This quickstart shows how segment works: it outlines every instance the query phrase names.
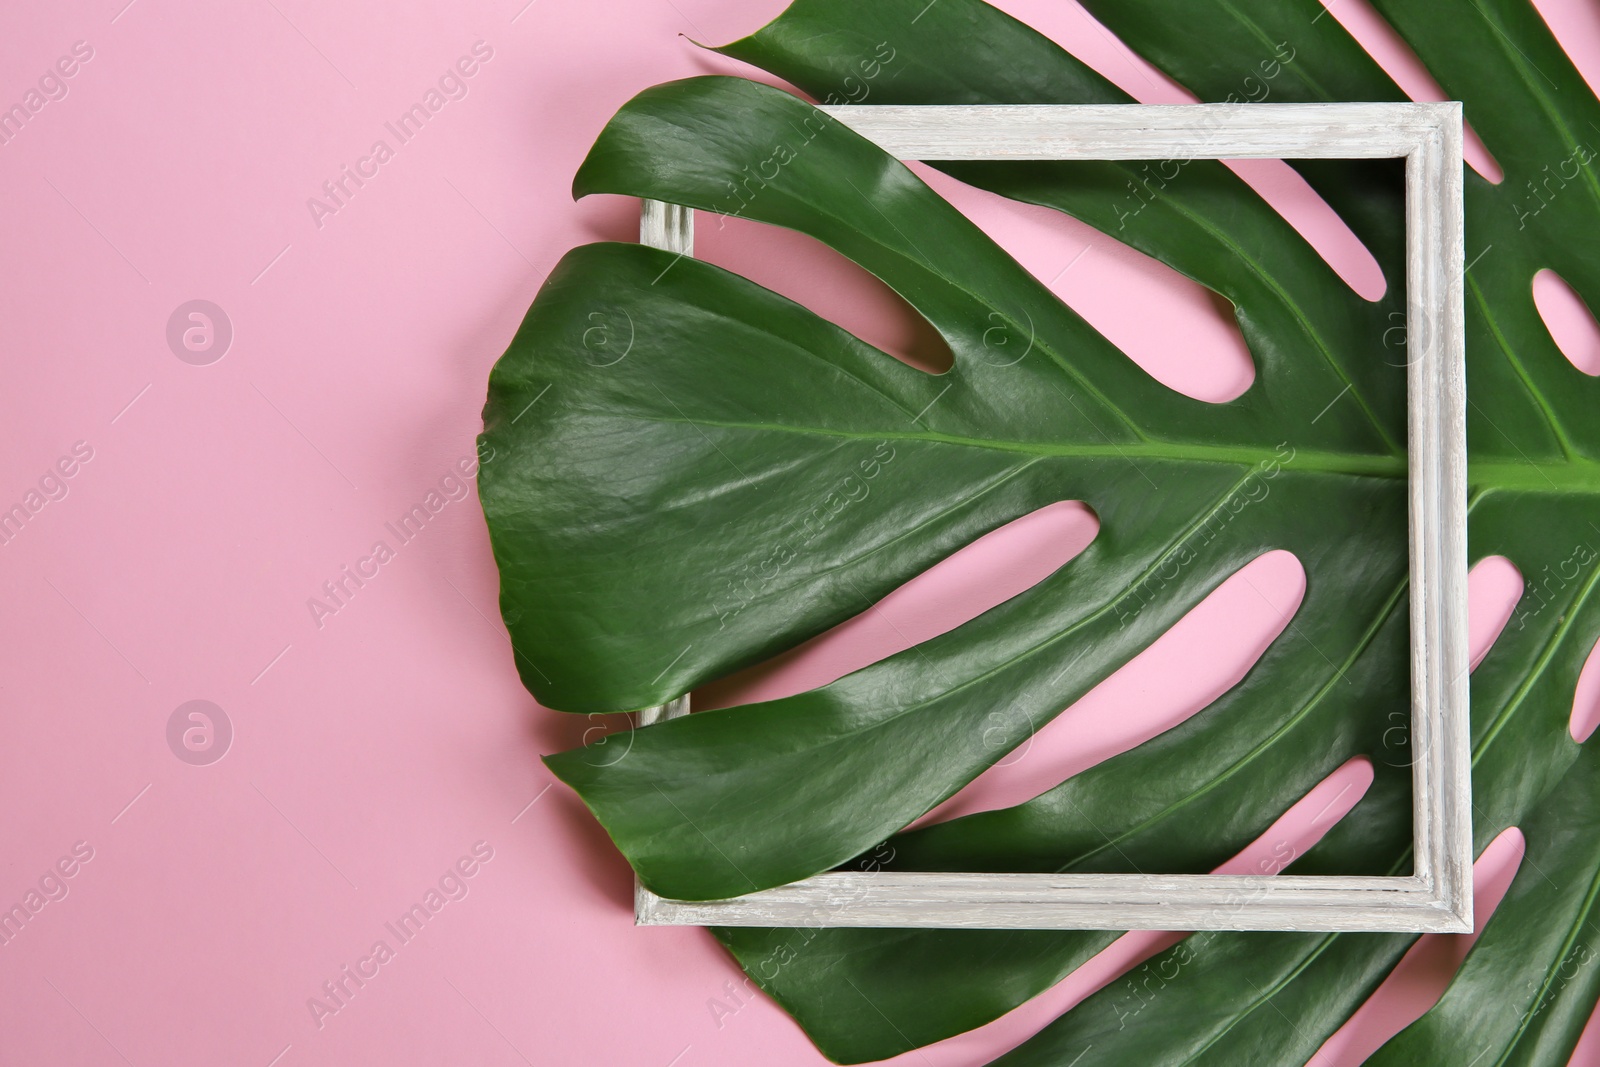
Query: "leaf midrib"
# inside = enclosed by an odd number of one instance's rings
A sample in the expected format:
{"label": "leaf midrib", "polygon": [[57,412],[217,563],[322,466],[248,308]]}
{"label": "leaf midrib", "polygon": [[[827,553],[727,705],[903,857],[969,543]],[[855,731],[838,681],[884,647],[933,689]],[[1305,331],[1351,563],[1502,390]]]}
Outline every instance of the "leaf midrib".
{"label": "leaf midrib", "polygon": [[[855,431],[831,428],[698,418],[676,419],[663,416],[633,413],[630,420],[758,432],[789,433],[869,441],[923,442],[980,448],[1040,457],[1144,459],[1180,463],[1208,462],[1248,467],[1270,461],[1286,468],[1332,474],[1393,478],[1405,478],[1408,466],[1404,457],[1333,452],[1296,450],[1287,461],[1274,449],[1208,445],[1196,442],[1166,442],[1087,444],[1060,444],[968,437],[931,431]],[[1600,492],[1600,472],[1596,489]]]}
{"label": "leaf midrib", "polygon": [[[1181,463],[1218,463],[1238,466],[1274,462],[1286,469],[1324,474],[1404,479],[1409,473],[1405,457],[1322,451],[1296,450],[1292,458],[1284,461],[1275,449],[1208,445],[1197,442],[1152,441],[1144,443],[1060,444],[968,437],[931,431],[855,431],[831,428],[707,419],[677,419],[631,412],[630,420],[734,430],[800,434],[857,440],[937,443],[1052,458],[1119,458]],[[1600,495],[1600,462],[1578,457],[1551,462],[1469,461],[1468,484],[1475,492],[1495,489],[1570,495]],[[595,413],[615,417],[618,412],[604,411]]]}

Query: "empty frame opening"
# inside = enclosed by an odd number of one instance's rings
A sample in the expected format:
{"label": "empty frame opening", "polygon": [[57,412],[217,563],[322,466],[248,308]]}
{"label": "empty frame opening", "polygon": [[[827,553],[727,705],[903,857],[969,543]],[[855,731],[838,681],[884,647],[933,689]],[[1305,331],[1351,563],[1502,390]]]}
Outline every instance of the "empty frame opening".
{"label": "empty frame opening", "polygon": [[[1384,805],[1369,811],[1368,819],[1410,819],[1413,764],[1429,759],[1434,787],[1455,793],[1465,788],[1463,688],[1440,667],[1467,655],[1465,625],[1465,565],[1444,524],[1458,521],[1464,512],[1464,443],[1447,437],[1452,428],[1437,421],[1438,402],[1418,403],[1413,395],[1410,410],[1411,461],[1422,461],[1430,481],[1444,490],[1444,496],[1415,494],[1408,486],[1404,455],[1383,474],[1348,471],[1351,477],[1397,477],[1403,486],[1397,540],[1411,545],[1410,563],[1447,570],[1411,575],[1416,588],[1427,590],[1427,601],[1413,606],[1404,580],[1380,603],[1359,633],[1330,635],[1301,624],[1292,607],[1282,613],[1283,630],[1263,654],[1263,662],[1293,645],[1309,658],[1313,652],[1331,668],[1327,684],[1319,687],[1310,700],[1370,705],[1369,713],[1334,716],[1340,726],[1329,734],[1327,746],[1311,760],[1302,760],[1283,773],[1272,796],[1285,795],[1290,800],[1351,759],[1370,769],[1373,783],[1360,803]],[[1395,272],[1399,277],[1425,278],[1432,289],[1407,295],[1391,284],[1385,301],[1372,307],[1373,321],[1360,327],[1377,326],[1373,359],[1408,374],[1411,387],[1446,392],[1457,385],[1439,371],[1440,362],[1460,359],[1460,294],[1449,295],[1446,280],[1458,277],[1461,258],[1459,226],[1460,145],[1459,110],[1425,105],[1325,105],[1320,114],[1333,128],[1335,115],[1344,110],[1347,124],[1340,132],[1353,156],[1412,154],[1407,182],[1408,220],[1433,220],[1420,232],[1407,227],[1407,270]],[[1440,859],[1447,854],[1454,861],[1470,837],[1461,816],[1447,810],[1441,795],[1425,797],[1420,809],[1429,821],[1433,853],[1418,868],[1426,877],[1408,878],[1397,859],[1405,852],[1399,846],[1392,878],[1338,877],[1337,865],[1312,864],[1316,878],[1273,877],[1274,887],[1250,903],[1257,916],[1220,915],[1213,904],[1171,912],[1171,921],[1192,929],[1261,928],[1376,930],[1459,930],[1470,917],[1470,881],[1463,887]],[[829,907],[825,925],[965,925],[1151,928],[1166,907],[1119,896],[1111,882],[1089,894],[1086,883],[1077,897],[1068,884],[1057,887],[1067,896],[1038,903],[1042,913],[1055,910],[1037,922],[1013,915],[992,923],[984,920],[984,892],[1008,892],[966,879],[970,867],[950,872],[955,879],[927,892],[955,892],[959,898],[911,909],[891,886],[910,883],[877,883],[875,874],[827,875],[745,897],[691,904],[641,896],[641,922],[702,922],[735,925],[790,925],[818,912],[810,901],[837,877],[853,878],[862,886],[860,899]],[[1249,789],[1240,790],[1240,802],[1214,815],[1222,832],[1214,846],[1223,849],[1229,841],[1246,844],[1272,823],[1271,806]],[[874,129],[888,130],[889,141],[900,135],[891,112],[942,110],[881,108],[831,109],[894,155],[918,154],[925,158],[981,158],[976,143],[971,156],[948,157],[937,149],[915,152],[874,135]],[[1354,368],[1346,389],[1332,392],[1324,409],[1306,419],[1308,437],[1324,431],[1309,430],[1332,411],[1366,406],[1357,381],[1372,368]],[[1413,656],[1428,657],[1429,689],[1416,695],[1427,723],[1411,722],[1412,692],[1385,683],[1410,676]],[[1398,726],[1408,736],[1420,729],[1433,744],[1418,745],[1411,759],[1392,763],[1376,758]],[[1271,674],[1252,669],[1228,691],[1271,707]],[[1172,772],[1182,775],[1181,745],[1205,715],[1195,715],[1135,751],[1164,740],[1174,744]],[[1194,886],[1199,899],[1212,900],[1218,889],[1203,888],[1212,878],[1196,860],[1194,874],[1169,883]],[[1320,596],[1319,575],[1326,580],[1326,559],[1306,558],[1306,597]],[[1211,132],[1205,158],[1241,154],[1225,133]],[[1382,345],[1389,343],[1384,330],[1397,331],[1402,345],[1410,344],[1404,359],[1383,359]],[[1405,497],[1415,495],[1421,529],[1406,532],[1403,522]],[[1237,121],[1241,113],[1268,114],[1273,104],[1251,108],[1218,108],[1219,122]],[[1123,858],[1108,865],[1110,875],[1142,875],[1146,868]],[[1389,666],[1375,671],[1350,671],[1357,662],[1369,656],[1387,657]],[[1340,158],[1324,129],[1314,155],[1322,160]],[[1420,307],[1429,324],[1426,344],[1416,343],[1414,321]],[[920,146],[919,137],[951,139],[932,128],[902,135]],[[1132,108],[1063,108],[1047,110],[1063,112],[1129,112]],[[1261,742],[1261,731],[1244,730],[1237,741],[1245,746]],[[1194,795],[1222,794],[1215,784],[1195,782]],[[1374,123],[1377,108],[1394,109],[1393,124]],[[1015,872],[1019,875],[1060,873],[1061,867],[1032,868]],[[1093,820],[1085,815],[1075,832],[1098,833]],[[1214,713],[1212,727],[1226,734],[1226,722]],[[1358,749],[1352,749],[1349,725],[1357,723]],[[1202,106],[1180,109],[1195,117],[1212,109]],[[1305,719],[1296,711],[1286,729],[1297,728]],[[1010,809],[982,811],[978,816],[1005,816]],[[956,822],[928,826],[922,833],[938,832]],[[1374,423],[1382,429],[1381,414],[1367,410]],[[1462,507],[1452,501],[1456,488],[1461,489]],[[1138,790],[1138,780],[1129,780],[1122,788]],[[1320,456],[1338,453],[1307,449],[1308,454]],[[1360,570],[1360,560],[1353,557],[1344,562]],[[1134,130],[1114,131],[1135,140]],[[1421,633],[1409,633],[1412,622],[1421,627]],[[1459,399],[1443,396],[1446,407]],[[1313,889],[1309,883],[1324,881],[1324,887]],[[944,109],[952,112],[996,109]],[[1302,739],[1314,745],[1315,733]],[[1036,880],[1015,886],[1047,884]],[[974,896],[962,896],[969,884]],[[1381,128],[1387,141],[1372,132]],[[1073,149],[1088,154],[1087,146]]]}

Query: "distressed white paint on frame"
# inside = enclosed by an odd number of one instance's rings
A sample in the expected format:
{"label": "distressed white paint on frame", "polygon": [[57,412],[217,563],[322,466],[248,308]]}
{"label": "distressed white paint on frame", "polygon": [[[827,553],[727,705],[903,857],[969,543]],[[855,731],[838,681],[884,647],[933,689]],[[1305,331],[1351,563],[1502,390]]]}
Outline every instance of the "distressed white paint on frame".
{"label": "distressed white paint on frame", "polygon": [[[1459,102],[1334,104],[839,106],[822,109],[899,159],[977,159],[1402,158],[1406,159],[1407,337],[1420,344],[1408,350],[1408,423],[1414,874],[1404,877],[884,872],[831,872],[736,898],[698,902],[669,900],[636,886],[636,922],[642,925],[1465,932],[1472,929],[1472,865],[1466,597],[1466,479],[1461,108]],[[682,255],[693,255],[693,211],[681,206],[645,200],[640,242]],[[640,727],[689,713],[686,699],[639,713]]]}

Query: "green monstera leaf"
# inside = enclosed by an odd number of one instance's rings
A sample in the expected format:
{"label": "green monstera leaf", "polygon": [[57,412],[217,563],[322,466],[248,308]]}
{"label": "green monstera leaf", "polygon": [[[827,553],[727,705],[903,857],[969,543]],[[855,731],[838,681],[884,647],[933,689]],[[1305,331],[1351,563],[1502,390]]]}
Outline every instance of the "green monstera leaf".
{"label": "green monstera leaf", "polygon": [[[590,747],[550,757],[653,891],[683,900],[728,897],[845,865],[886,841],[902,869],[1206,871],[1236,852],[1349,757],[1385,751],[1385,730],[1408,708],[1403,370],[1384,358],[1384,335],[1399,319],[1404,233],[1398,164],[1387,160],[1295,164],[1373,252],[1391,286],[1381,302],[1361,300],[1291,228],[1218,163],[1192,160],[1162,184],[1136,163],[933,163],[964,182],[1073,215],[1167,263],[1230,300],[1257,367],[1256,381],[1237,401],[1205,405],[1155,383],[901,164],[791,94],[737,79],[704,77],[644,91],[609,123],[577,176],[576,193],[618,193],[755,219],[812,235],[876,274],[930,322],[955,356],[942,376],[913,370],[788,300],[715,266],[632,244],[574,249],[552,273],[490,381],[484,436],[497,458],[479,478],[519,670],[543,704],[576,713],[652,707],[827,630],[984,533],[1060,499],[1087,501],[1102,523],[1091,547],[1037,585],[955,630],[810,692],[640,728],[623,760]],[[1594,520],[1600,519],[1600,385],[1567,363],[1537,317],[1530,279],[1551,266],[1585,296],[1600,295],[1600,263],[1585,255],[1600,209],[1586,129],[1600,139],[1600,107],[1526,0],[1374,0],[1469,117],[1507,173],[1501,186],[1466,175],[1472,554],[1507,556],[1530,577],[1527,603],[1473,676],[1475,843],[1519,825],[1529,841],[1523,870],[1441,1004],[1379,1054],[1403,1063],[1564,1063],[1600,991],[1584,945],[1600,881],[1593,811],[1600,766],[1566,731],[1574,684],[1600,629]],[[984,1024],[1050,986],[1113,938],[1109,931],[719,930],[744,968],[840,1063],[883,1058]],[[1162,960],[1183,973],[1131,1027],[1109,990],[1090,998],[1005,1058],[1005,1064],[1114,1063],[1303,1063],[1386,976],[1413,940],[1403,935],[1207,934],[1187,939]],[[1235,688],[1177,728],[1015,807],[902,832],[1138,652],[1243,564],[1271,549],[1292,550],[1307,572],[1306,596],[1293,622]],[[722,49],[822,98],[892,103],[1120,103],[1128,97],[1036,32],[976,0],[801,0],[755,35]],[[1401,92],[1315,0],[1120,0],[1087,4],[1114,32],[1204,100],[1229,100],[1270,65],[1274,100],[1403,100]],[[1291,869],[1299,873],[1404,873],[1410,866],[1410,772],[1391,747],[1358,807]],[[1128,211],[1128,182],[1142,182],[1141,210]]]}

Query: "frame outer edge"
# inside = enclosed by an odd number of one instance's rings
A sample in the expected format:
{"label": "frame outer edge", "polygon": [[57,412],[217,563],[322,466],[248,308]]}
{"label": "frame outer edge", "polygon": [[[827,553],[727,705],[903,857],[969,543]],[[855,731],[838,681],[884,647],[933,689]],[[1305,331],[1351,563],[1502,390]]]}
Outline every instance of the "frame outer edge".
{"label": "frame outer edge", "polygon": [[[635,883],[636,925],[841,926],[1044,929],[1185,929],[1460,932],[1472,930],[1472,849],[1466,624],[1466,493],[1461,104],[1447,102],[1411,104],[1081,105],[913,107],[845,106],[821,108],[900,158],[980,159],[1148,158],[1176,142],[1194,158],[1406,158],[1408,340],[1424,339],[1424,356],[1411,358],[1408,373],[1412,603],[1413,828],[1417,871],[1413,876],[1369,879],[1383,887],[1302,889],[1303,903],[1290,885],[1254,893],[1257,902],[1229,903],[1212,887],[1193,886],[1187,905],[1174,888],[1149,896],[1170,877],[1201,883],[1223,876],[1075,875],[1083,885],[1055,888],[1056,900],[1018,899],[1017,875],[956,875],[952,882],[992,879],[987,890],[974,885],[967,900],[933,888],[903,900],[882,900],[886,886],[868,881],[846,894],[838,879],[882,879],[885,875],[828,873],[744,897],[696,903],[664,899]],[[679,255],[693,255],[693,209],[648,199],[642,201],[640,242]],[[637,713],[640,727],[689,713],[688,696]]]}
{"label": "frame outer edge", "polygon": [[1464,175],[1462,106],[1458,101],[1434,105],[1440,112],[1442,171],[1439,192],[1443,279],[1439,329],[1442,363],[1438,396],[1441,435],[1440,512],[1442,611],[1440,643],[1444,673],[1441,678],[1442,738],[1441,781],[1449,785],[1442,798],[1444,858],[1440,866],[1442,904],[1462,923],[1463,933],[1473,929],[1473,834],[1471,816],[1470,668],[1466,576],[1468,566],[1465,329],[1464,292]]}

